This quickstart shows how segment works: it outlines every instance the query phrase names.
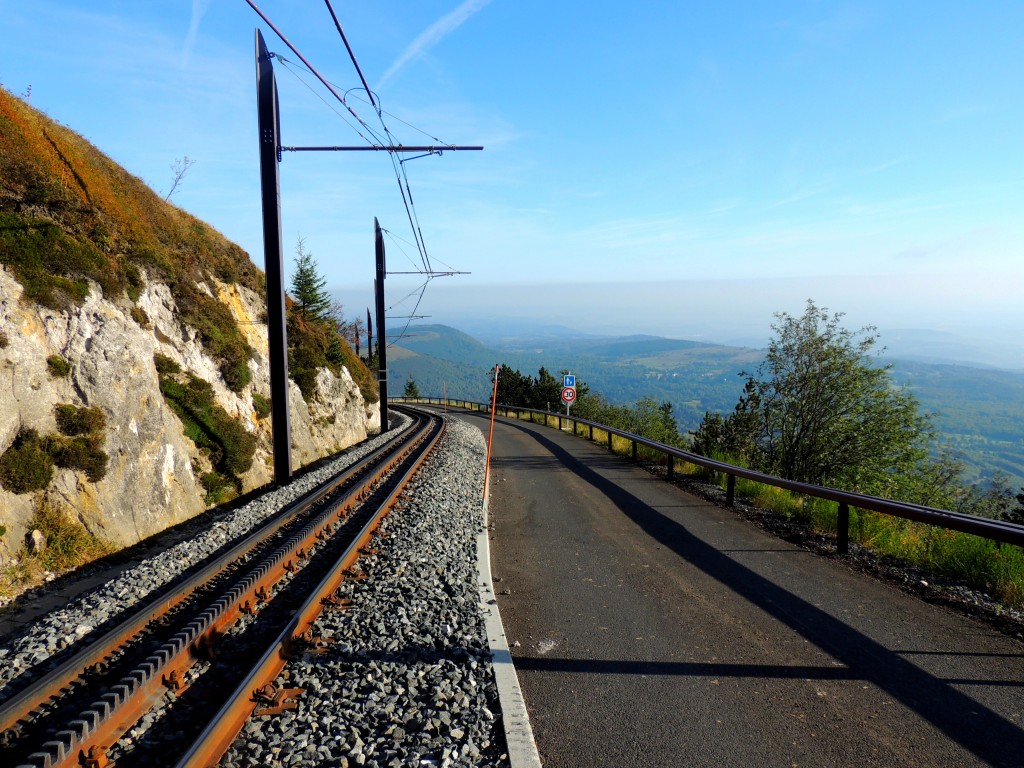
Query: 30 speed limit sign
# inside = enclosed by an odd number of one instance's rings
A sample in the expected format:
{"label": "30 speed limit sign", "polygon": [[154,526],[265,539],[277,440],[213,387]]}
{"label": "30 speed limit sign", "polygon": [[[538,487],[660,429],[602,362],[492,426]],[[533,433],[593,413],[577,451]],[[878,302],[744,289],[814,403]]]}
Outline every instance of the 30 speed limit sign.
{"label": "30 speed limit sign", "polygon": [[576,391],[575,387],[564,387],[561,392],[561,400],[567,405],[572,404],[576,398]]}

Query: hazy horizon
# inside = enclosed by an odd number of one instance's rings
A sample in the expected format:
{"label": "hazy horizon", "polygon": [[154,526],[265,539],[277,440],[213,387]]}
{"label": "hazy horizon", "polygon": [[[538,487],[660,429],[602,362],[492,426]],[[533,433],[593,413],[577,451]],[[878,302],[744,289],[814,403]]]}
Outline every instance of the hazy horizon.
{"label": "hazy horizon", "polygon": [[[1023,325],[1015,297],[1019,287],[1007,280],[993,290],[986,302],[967,302],[960,283],[930,286],[930,296],[941,295],[939,303],[914,298],[914,288],[921,279],[889,279],[882,282],[863,277],[838,279],[710,280],[651,282],[531,284],[477,284],[468,277],[454,277],[432,282],[412,320],[389,308],[389,336],[410,324],[444,324],[489,340],[532,333],[546,326],[561,326],[583,334],[621,336],[641,334],[760,348],[768,343],[776,312],[801,315],[808,299],[834,312],[843,312],[843,326],[854,330],[871,324],[879,329],[879,345],[895,356],[929,357],[998,367],[1010,370],[1024,370],[1024,343],[1018,331]],[[372,285],[332,289],[350,319],[373,307]],[[407,289],[389,277],[386,293],[388,307],[400,305]]]}

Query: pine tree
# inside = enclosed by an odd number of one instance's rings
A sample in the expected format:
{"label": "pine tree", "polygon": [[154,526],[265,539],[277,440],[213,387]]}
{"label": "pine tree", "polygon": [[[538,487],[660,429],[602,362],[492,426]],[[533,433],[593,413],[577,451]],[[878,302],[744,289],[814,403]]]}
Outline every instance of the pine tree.
{"label": "pine tree", "polygon": [[[367,351],[368,359],[372,359],[375,355],[373,349],[373,325],[369,308],[367,308],[366,315]],[[378,343],[378,351],[379,349],[379,341]]]}
{"label": "pine tree", "polygon": [[408,399],[421,399],[421,394],[416,382],[411,376],[406,380],[403,396]]}
{"label": "pine tree", "polygon": [[295,260],[295,269],[291,281],[292,292],[297,311],[306,319],[325,323],[330,318],[331,300],[326,288],[326,278],[319,274],[317,262],[311,253],[306,251],[304,239],[300,237],[297,243],[297,254]]}

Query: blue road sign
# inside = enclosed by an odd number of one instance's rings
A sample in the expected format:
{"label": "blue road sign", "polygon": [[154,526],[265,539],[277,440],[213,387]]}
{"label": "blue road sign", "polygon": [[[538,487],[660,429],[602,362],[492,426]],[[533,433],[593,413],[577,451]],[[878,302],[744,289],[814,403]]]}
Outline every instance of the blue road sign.
{"label": "blue road sign", "polygon": [[575,388],[576,384],[576,379],[575,375],[571,374],[564,374],[563,377],[563,387],[568,387]]}

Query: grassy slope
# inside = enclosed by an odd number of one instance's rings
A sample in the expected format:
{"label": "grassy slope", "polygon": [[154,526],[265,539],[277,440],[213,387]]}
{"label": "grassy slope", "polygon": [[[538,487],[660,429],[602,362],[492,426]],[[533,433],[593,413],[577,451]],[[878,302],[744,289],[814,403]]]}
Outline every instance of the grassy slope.
{"label": "grassy slope", "polygon": [[171,280],[189,277],[196,279],[210,273],[226,282],[239,283],[262,292],[262,275],[242,249],[196,218],[159,198],[142,180],[129,174],[78,134],[58,124],[0,88],[0,210],[26,222],[54,223],[72,240],[114,270],[122,269],[129,263],[139,263],[156,268]]}
{"label": "grassy slope", "polygon": [[[106,298],[123,305],[133,302],[141,286],[140,269],[171,287],[182,321],[197,329],[208,353],[217,361],[227,384],[237,392],[249,381],[248,361],[251,351],[227,307],[197,287],[197,283],[210,283],[210,278],[246,286],[263,296],[264,276],[243,250],[203,222],[157,196],[142,180],[128,173],[81,136],[50,119],[0,87],[0,262],[10,269],[26,289],[26,298],[58,310],[82,301],[91,281],[98,283]],[[376,391],[370,374],[347,348],[343,356],[360,386],[372,401]]]}

